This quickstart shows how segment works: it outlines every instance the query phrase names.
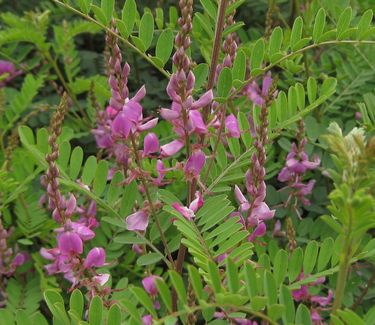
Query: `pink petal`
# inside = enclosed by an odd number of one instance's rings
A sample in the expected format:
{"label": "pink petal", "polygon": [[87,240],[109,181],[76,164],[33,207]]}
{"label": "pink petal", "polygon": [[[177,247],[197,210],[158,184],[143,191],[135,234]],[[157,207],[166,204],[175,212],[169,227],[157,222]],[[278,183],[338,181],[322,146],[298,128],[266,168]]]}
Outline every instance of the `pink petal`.
{"label": "pink petal", "polygon": [[240,131],[237,118],[232,114],[230,114],[225,120],[225,125],[230,137],[239,138],[240,138]]}
{"label": "pink petal", "polygon": [[171,156],[175,154],[179,151],[184,147],[184,143],[182,141],[178,140],[173,140],[173,141],[162,146],[161,145],[160,152],[163,157],[166,157]]}
{"label": "pink petal", "polygon": [[105,253],[104,249],[99,247],[95,247],[90,250],[84,262],[84,267],[87,268],[96,267],[100,267],[104,265],[105,261]]}
{"label": "pink petal", "polygon": [[155,133],[149,133],[145,136],[144,141],[144,148],[143,155],[146,156],[152,153],[154,153],[158,151],[159,149],[159,142],[157,137]]}
{"label": "pink petal", "polygon": [[145,231],[147,228],[149,220],[148,215],[142,210],[134,213],[130,215],[126,218],[126,221],[127,229],[131,231]]}

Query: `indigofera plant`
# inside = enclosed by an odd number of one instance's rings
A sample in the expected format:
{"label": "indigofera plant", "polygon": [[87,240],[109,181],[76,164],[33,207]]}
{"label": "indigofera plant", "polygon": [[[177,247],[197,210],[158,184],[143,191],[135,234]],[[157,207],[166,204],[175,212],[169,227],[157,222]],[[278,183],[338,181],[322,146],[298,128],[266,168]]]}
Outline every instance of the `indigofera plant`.
{"label": "indigofera plant", "polygon": [[[284,16],[283,4],[269,0],[265,37],[258,37],[264,31],[255,28],[259,18],[254,14],[254,24],[242,13],[257,12],[258,4],[244,1],[180,0],[170,7],[164,0],[150,9],[141,1],[88,0],[70,1],[53,0],[53,12],[31,13],[21,19],[11,13],[0,16],[8,26],[0,33],[1,57],[14,58],[14,63],[0,60],[0,140],[4,155],[0,155],[0,253],[0,303],[4,306],[0,318],[11,324],[168,324],[313,324],[373,324],[375,312],[371,305],[375,248],[371,232],[375,225],[374,172],[374,143],[370,95],[348,102],[340,120],[336,107],[351,90],[348,85],[340,95],[335,93],[340,81],[339,71],[324,69],[339,61],[341,47],[358,50],[374,70],[364,50],[375,45],[372,9],[355,18],[351,7],[335,6],[317,1],[291,2],[290,26]],[[34,119],[27,110],[35,104],[38,113],[40,103],[47,103],[46,111],[51,115],[48,130],[44,114]],[[40,294],[31,307],[22,301],[29,301],[31,277],[37,278],[36,292]],[[59,25],[55,13],[71,14]],[[49,14],[52,18],[54,40],[50,42]],[[21,80],[20,73],[25,75],[20,92],[14,89]],[[94,44],[95,59],[88,55],[90,44]],[[42,291],[48,308],[39,306]],[[32,60],[37,52],[45,61]],[[30,36],[25,36],[27,23],[30,27]],[[105,45],[98,50],[98,41]]]}

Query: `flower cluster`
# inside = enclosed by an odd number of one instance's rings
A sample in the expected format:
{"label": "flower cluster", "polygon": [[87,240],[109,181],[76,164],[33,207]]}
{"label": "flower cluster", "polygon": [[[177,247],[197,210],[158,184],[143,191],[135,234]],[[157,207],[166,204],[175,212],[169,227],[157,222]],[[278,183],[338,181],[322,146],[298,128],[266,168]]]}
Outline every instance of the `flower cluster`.
{"label": "flower cluster", "polygon": [[285,167],[280,172],[277,179],[281,182],[285,182],[288,184],[285,188],[290,189],[290,194],[285,206],[287,206],[294,197],[295,201],[294,207],[297,212],[296,205],[298,201],[305,205],[310,205],[310,201],[305,197],[311,193],[315,183],[315,180],[311,180],[306,183],[303,182],[303,176],[307,171],[316,169],[320,163],[319,157],[314,157],[312,161],[310,161],[306,152],[305,151],[305,146],[308,140],[304,136],[304,126],[303,121],[299,121],[298,125],[297,142],[299,144],[292,143],[291,149],[286,158]]}
{"label": "flower cluster", "polygon": [[17,70],[14,64],[11,62],[3,60],[0,60],[0,88],[2,88],[6,86],[6,84],[19,75],[22,74],[22,70]]}
{"label": "flower cluster", "polygon": [[6,230],[3,225],[1,218],[0,219],[0,280],[2,276],[9,277],[13,275],[17,268],[25,263],[28,258],[29,258],[27,253],[17,252],[17,249],[13,249],[10,247],[8,247],[8,240],[12,233],[12,230]]}
{"label": "flower cluster", "polygon": [[[272,79],[268,76],[266,76],[263,81],[262,104],[259,119],[259,124],[253,132],[255,137],[254,146],[256,151],[251,158],[251,166],[245,176],[245,183],[249,200],[245,197],[237,185],[235,187],[235,196],[240,206],[239,210],[242,222],[246,228],[255,229],[249,238],[250,241],[254,241],[256,237],[260,237],[264,235],[266,231],[265,221],[273,218],[276,210],[271,210],[265,202],[266,192],[266,188],[265,177],[266,171],[264,166],[266,161],[266,151],[265,147],[268,141],[268,122],[267,118],[268,114],[268,110],[266,106],[266,101],[268,97],[272,83]],[[243,212],[247,215],[245,220],[242,216]]]}
{"label": "flower cluster", "polygon": [[[45,266],[48,274],[62,273],[66,279],[72,283],[72,287],[79,286],[84,286],[89,289],[91,295],[97,294],[102,291],[101,286],[105,284],[109,278],[109,274],[97,274],[95,268],[105,265],[105,252],[103,248],[97,247],[91,249],[84,259],[81,255],[84,253],[84,243],[95,237],[95,232],[92,230],[99,225],[95,217],[96,211],[96,207],[95,203],[91,203],[87,210],[82,207],[78,208],[76,197],[72,194],[66,199],[59,190],[59,181],[58,183],[59,170],[56,164],[59,152],[58,150],[57,139],[61,132],[61,127],[67,107],[67,96],[64,95],[58,108],[51,121],[51,131],[48,141],[51,147],[51,151],[46,157],[48,168],[46,175],[42,179],[42,184],[46,187],[48,199],[48,206],[52,213],[53,218],[61,225],[55,231],[57,234],[57,247],[49,249],[41,248],[41,255],[46,259],[52,262]],[[73,216],[79,213],[81,217],[77,220],[73,220]]]}
{"label": "flower cluster", "polygon": [[[333,296],[333,291],[329,289],[327,297],[323,296],[314,295],[310,294],[309,290],[309,286],[314,286],[325,283],[325,277],[322,277],[307,285],[301,285],[300,289],[294,290],[292,292],[293,299],[297,302],[302,302],[307,303],[311,305],[310,309],[311,319],[314,325],[323,325],[321,314],[322,311],[326,309],[327,306],[331,304]],[[296,280],[301,280],[306,278],[303,271]]]}

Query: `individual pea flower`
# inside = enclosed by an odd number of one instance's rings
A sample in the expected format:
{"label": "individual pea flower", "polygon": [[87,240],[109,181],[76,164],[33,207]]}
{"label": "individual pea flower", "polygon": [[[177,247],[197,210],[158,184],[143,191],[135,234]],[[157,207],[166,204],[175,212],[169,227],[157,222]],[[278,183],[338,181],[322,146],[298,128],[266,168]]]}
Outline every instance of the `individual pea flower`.
{"label": "individual pea flower", "polygon": [[206,161],[206,158],[204,153],[202,150],[198,149],[199,150],[194,150],[190,157],[188,159],[185,165],[184,169],[185,175],[187,180],[190,180],[198,178],[202,169],[203,168]]}
{"label": "individual pea flower", "polygon": [[238,138],[240,138],[241,133],[239,127],[237,118],[232,114],[231,114],[225,118],[225,126],[227,130],[228,134],[229,137]]}
{"label": "individual pea flower", "polygon": [[191,220],[195,218],[195,213],[203,206],[204,202],[203,198],[200,192],[198,190],[195,194],[195,199],[190,203],[189,207],[187,207],[183,206],[178,203],[174,203],[173,202],[172,207],[188,220]]}
{"label": "individual pea flower", "polygon": [[157,280],[162,280],[162,278],[158,276],[154,275],[152,275],[147,277],[142,280],[142,284],[145,290],[151,297],[154,301],[154,306],[156,309],[160,309],[160,304],[156,299],[156,297],[158,293],[158,291],[156,283]]}
{"label": "individual pea flower", "polygon": [[160,147],[160,152],[162,157],[168,157],[173,155],[180,151],[184,146],[184,142],[179,140],[173,140],[173,141],[166,144]]}
{"label": "individual pea flower", "polygon": [[244,89],[244,91],[247,96],[254,104],[259,106],[261,107],[265,105],[265,101],[269,94],[272,85],[272,81],[273,81],[270,73],[267,73],[262,82],[262,88],[259,87],[257,82],[255,81],[252,82],[247,85]]}
{"label": "individual pea flower", "polygon": [[158,138],[155,133],[150,132],[150,133],[147,134],[144,139],[144,144],[143,157],[146,157],[150,155],[159,151],[159,143]]}
{"label": "individual pea flower", "polygon": [[152,325],[152,315],[149,314],[142,317],[142,324],[145,325]]}
{"label": "individual pea flower", "polygon": [[127,228],[130,231],[144,231],[147,229],[149,221],[149,216],[147,212],[143,210],[140,210],[130,215],[126,218],[126,222]]}
{"label": "individual pea flower", "polygon": [[92,248],[87,255],[83,265],[84,265],[85,268],[98,267],[100,267],[104,265],[106,256],[104,249],[100,247],[94,247],[96,248]]}
{"label": "individual pea flower", "polygon": [[6,84],[19,75],[22,74],[22,70],[17,70],[15,66],[12,62],[3,60],[0,60],[0,88],[2,88],[6,86]]}

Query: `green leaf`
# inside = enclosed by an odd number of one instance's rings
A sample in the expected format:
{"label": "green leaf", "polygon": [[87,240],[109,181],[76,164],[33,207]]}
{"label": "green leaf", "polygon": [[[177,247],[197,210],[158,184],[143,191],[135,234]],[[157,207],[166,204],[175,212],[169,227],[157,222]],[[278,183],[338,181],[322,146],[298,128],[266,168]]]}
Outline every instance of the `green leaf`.
{"label": "green leaf", "polygon": [[317,92],[317,82],[315,78],[311,77],[310,76],[307,82],[307,92],[309,103],[311,104],[316,100]]}
{"label": "green leaf", "polygon": [[145,48],[145,51],[150,47],[152,42],[154,31],[154,20],[153,15],[149,12],[145,12],[140,22],[139,31],[139,37],[143,44]]}
{"label": "green leaf", "polygon": [[295,323],[299,325],[312,325],[310,312],[308,308],[305,305],[301,304],[300,303],[297,309]]}
{"label": "green leaf", "polygon": [[172,52],[174,43],[174,37],[173,32],[169,29],[165,29],[160,35],[157,42],[156,49],[156,57],[158,57],[162,62],[164,66],[167,61],[168,61]]}
{"label": "green leaf", "polygon": [[161,260],[162,258],[162,256],[160,254],[156,253],[151,253],[144,255],[140,256],[137,260],[137,265],[149,265],[154,264]]}
{"label": "green leaf", "polygon": [[164,25],[164,12],[162,8],[156,8],[155,11],[156,13],[155,22],[158,29],[163,29]]}
{"label": "green leaf", "polygon": [[103,192],[105,189],[107,183],[108,175],[108,164],[105,160],[101,160],[99,163],[96,171],[94,180],[93,185],[93,191],[96,195],[100,196]]}
{"label": "green leaf", "polygon": [[108,314],[108,319],[107,324],[110,325],[120,325],[122,317],[121,316],[121,311],[118,305],[116,304],[115,304],[111,306],[111,307]]}
{"label": "green leaf", "polygon": [[156,284],[158,291],[158,293],[165,305],[169,312],[172,312],[173,308],[172,303],[172,298],[168,287],[163,280],[159,279],[156,280]]}
{"label": "green leaf", "polygon": [[295,307],[292,295],[289,289],[284,285],[282,285],[280,291],[280,303],[285,306],[285,310],[283,312],[282,318],[284,323],[286,324],[290,324],[294,322],[295,311]]}
{"label": "green leaf", "polygon": [[195,78],[195,89],[199,89],[207,79],[209,69],[209,65],[205,63],[200,63],[202,64],[198,64],[193,70],[193,71]]}
{"label": "green leaf", "polygon": [[[29,317],[25,311],[21,309],[16,311],[16,317],[17,325],[33,325]],[[1,320],[0,322],[2,322]],[[5,324],[4,322],[3,324]]]}
{"label": "green leaf", "polygon": [[90,325],[101,325],[102,321],[103,311],[103,304],[102,299],[98,296],[94,296],[92,300],[91,301],[89,309],[89,319]]}
{"label": "green leaf", "polygon": [[318,258],[317,271],[319,272],[324,270],[327,265],[328,264],[333,252],[332,249],[333,245],[334,247],[334,242],[332,238],[326,238],[321,245]]}
{"label": "green leaf", "polygon": [[309,274],[313,271],[316,261],[318,254],[318,243],[315,241],[310,241],[307,245],[305,250],[304,257],[303,266],[303,270],[305,274]]}
{"label": "green leaf", "polygon": [[336,91],[337,81],[335,78],[328,78],[326,79],[325,79],[321,87],[320,92],[320,96],[331,96]]}
{"label": "green leaf", "polygon": [[273,271],[277,285],[278,285],[282,284],[285,278],[286,272],[287,274],[288,262],[288,255],[285,250],[279,250],[276,255],[275,258],[273,267]]}
{"label": "green leaf", "polygon": [[212,287],[214,291],[216,294],[221,292],[222,288],[219,271],[215,263],[211,261],[208,262],[208,267],[209,279],[212,285]]}
{"label": "green leaf", "polygon": [[266,270],[264,276],[264,287],[267,298],[268,304],[269,307],[277,302],[277,290],[275,278],[273,276],[268,270]]}
{"label": "green leaf", "polygon": [[232,71],[233,76],[233,80],[238,80],[243,81],[245,80],[246,66],[246,57],[245,53],[241,50],[239,50],[234,61]]}
{"label": "green leaf", "polygon": [[130,289],[137,299],[142,305],[144,307],[151,313],[153,317],[157,317],[157,315],[154,307],[153,302],[149,295],[146,293],[144,289],[136,287],[133,287]]}
{"label": "green leaf", "polygon": [[205,11],[215,22],[216,20],[217,12],[217,8],[214,3],[210,0],[200,0],[201,3]]}
{"label": "green leaf", "polygon": [[84,299],[82,294],[80,290],[76,289],[71,293],[70,300],[69,307],[70,305],[70,311],[74,312],[75,315],[80,319],[81,319],[83,311],[84,303]]}
{"label": "green leaf", "polygon": [[75,147],[73,151],[70,159],[69,176],[72,180],[78,179],[77,178],[78,176],[82,165],[83,157],[83,151],[81,147]]}
{"label": "green leaf", "polygon": [[313,30],[313,41],[316,43],[318,43],[319,39],[322,35],[323,34],[326,22],[326,14],[324,8],[320,8],[316,16],[314,25]]}
{"label": "green leaf", "polygon": [[230,90],[232,87],[232,74],[231,70],[227,67],[224,67],[220,73],[218,80],[218,90],[217,88],[218,96],[221,97],[227,97],[229,94]]}
{"label": "green leaf", "polygon": [[182,278],[177,272],[173,271],[169,271],[169,275],[174,288],[175,288],[176,292],[180,302],[183,304],[186,304],[187,300],[186,290]]}
{"label": "green leaf", "polygon": [[196,295],[198,299],[202,299],[203,291],[203,287],[202,283],[198,270],[193,266],[192,265],[188,265],[188,270],[190,282]]}
{"label": "green leaf", "polygon": [[90,10],[91,0],[77,0],[79,7],[82,12],[87,15],[88,14]]}
{"label": "green leaf", "polygon": [[288,269],[288,273],[289,281],[292,282],[296,279],[301,272],[302,268],[303,260],[303,253],[302,249],[298,246],[293,252],[290,259]]}
{"label": "green leaf", "polygon": [[236,264],[229,258],[227,258],[227,275],[229,291],[232,293],[236,293],[238,292],[240,287],[239,276]]}
{"label": "green leaf", "polygon": [[101,0],[101,8],[105,16],[106,16],[107,22],[112,18],[112,16],[114,9],[114,0]]}
{"label": "green leaf", "polygon": [[362,16],[358,24],[357,37],[359,40],[363,39],[363,38],[369,29],[370,29],[373,18],[373,13],[372,9],[368,9]]}
{"label": "green leaf", "polygon": [[133,30],[137,13],[137,9],[136,2],[135,0],[126,0],[122,11],[122,20],[126,26],[127,34],[126,38],[130,35]]}
{"label": "green leaf", "polygon": [[280,304],[274,304],[268,307],[267,308],[267,313],[272,320],[277,321],[283,314],[285,310],[285,306]]}
{"label": "green leaf", "polygon": [[87,185],[90,185],[95,176],[96,171],[97,167],[97,161],[95,156],[90,156],[87,160],[84,166],[82,174],[82,182]]}
{"label": "green leaf", "polygon": [[301,40],[302,36],[303,24],[303,20],[301,17],[297,17],[294,22],[291,33],[290,40],[290,46],[293,52],[294,51],[298,49],[297,46],[298,42]]}
{"label": "green leaf", "polygon": [[283,33],[282,29],[278,26],[273,31],[270,37],[269,44],[269,53],[270,57],[275,54],[279,52],[282,44],[283,38]]}
{"label": "green leaf", "polygon": [[264,52],[265,48],[264,41],[263,39],[259,39],[255,44],[252,51],[251,55],[250,64],[251,70],[257,69],[260,68],[264,58]]}
{"label": "green leaf", "polygon": [[108,21],[106,16],[102,9],[99,7],[95,5],[91,5],[91,9],[92,9],[97,20],[104,25],[107,25]]}
{"label": "green leaf", "polygon": [[340,39],[341,39],[342,36],[346,31],[349,28],[352,17],[352,9],[351,7],[347,7],[342,13],[339,18],[337,24],[337,38]]}

